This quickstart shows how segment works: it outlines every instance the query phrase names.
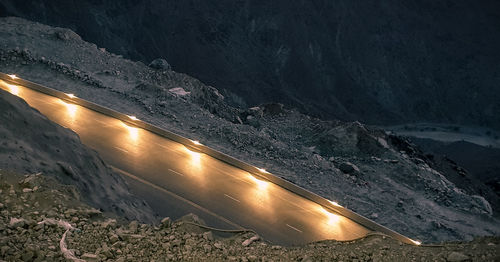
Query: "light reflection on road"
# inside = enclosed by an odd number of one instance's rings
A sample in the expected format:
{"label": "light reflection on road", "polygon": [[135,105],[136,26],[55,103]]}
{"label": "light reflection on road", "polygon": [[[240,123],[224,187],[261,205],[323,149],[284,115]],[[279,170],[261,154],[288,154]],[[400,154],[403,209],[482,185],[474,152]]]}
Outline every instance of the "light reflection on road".
{"label": "light reflection on road", "polygon": [[[302,239],[306,242],[327,239],[350,240],[367,234],[369,230],[350,220],[327,210],[315,203],[294,194],[274,184],[235,167],[226,164],[205,154],[198,152],[178,143],[163,138],[143,129],[74,104],[20,86],[12,85],[0,80],[0,87],[24,99],[52,120],[73,130],[80,135],[82,142],[96,149],[103,157],[116,162],[112,165],[123,164],[123,169],[138,176],[154,184],[175,192],[207,208],[249,228],[265,233],[274,232],[268,238],[276,237],[285,241],[289,238]],[[262,169],[263,174],[268,172]]]}

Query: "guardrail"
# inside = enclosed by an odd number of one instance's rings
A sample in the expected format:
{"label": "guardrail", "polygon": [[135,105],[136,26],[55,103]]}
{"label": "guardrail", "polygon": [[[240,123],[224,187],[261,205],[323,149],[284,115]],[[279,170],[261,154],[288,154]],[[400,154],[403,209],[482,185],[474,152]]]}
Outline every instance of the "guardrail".
{"label": "guardrail", "polygon": [[192,140],[138,119],[133,116],[126,115],[114,110],[57,90],[22,79],[14,75],[5,74],[0,72],[0,78],[8,82],[26,87],[79,105],[120,120],[127,123],[144,129],[189,147],[206,154],[226,163],[234,166],[251,173],[257,176],[318,204],[327,209],[346,217],[371,230],[379,232],[405,243],[413,245],[420,245],[420,243],[377,223],[342,206],[337,203],[326,199],[312,192],[298,186],[288,181],[259,168],[218,151],[202,144],[197,141]]}

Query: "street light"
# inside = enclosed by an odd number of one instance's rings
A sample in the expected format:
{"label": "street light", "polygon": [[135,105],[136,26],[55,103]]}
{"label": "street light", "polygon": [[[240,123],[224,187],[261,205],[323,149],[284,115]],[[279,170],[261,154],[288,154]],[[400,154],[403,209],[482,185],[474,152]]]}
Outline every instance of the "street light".
{"label": "street light", "polygon": [[269,172],[262,168],[257,168],[260,172],[264,173],[269,174]]}

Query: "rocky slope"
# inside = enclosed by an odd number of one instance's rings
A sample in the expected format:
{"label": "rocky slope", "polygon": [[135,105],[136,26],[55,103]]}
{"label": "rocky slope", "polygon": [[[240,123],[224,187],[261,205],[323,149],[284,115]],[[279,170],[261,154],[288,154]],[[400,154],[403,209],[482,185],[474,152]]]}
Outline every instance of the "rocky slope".
{"label": "rocky slope", "polygon": [[56,26],[71,28],[86,39],[119,54],[148,63],[155,58],[164,56],[178,72],[184,72],[218,88],[235,94],[233,102],[253,105],[265,102],[281,102],[316,116],[354,120],[372,124],[388,124],[419,121],[481,125],[500,128],[499,76],[500,44],[500,3],[494,0],[466,1],[428,0],[409,3],[395,0],[378,3],[367,1],[322,0],[318,1],[234,1],[230,0],[198,1],[114,1],[110,0],[88,1],[35,1],[1,0],[0,5],[0,16],[14,15]]}
{"label": "rocky slope", "polygon": [[29,107],[23,100],[0,89],[0,169],[21,172],[37,173],[52,176],[56,178],[63,183],[73,185],[81,191],[85,201],[106,212],[111,212],[129,219],[135,219],[145,222],[154,222],[153,211],[146,205],[130,194],[127,186],[120,176],[112,172],[99,157],[96,152],[82,145],[79,138],[75,133],[52,122],[35,110]]}
{"label": "rocky slope", "polygon": [[15,261],[89,261],[272,261],[422,261],[498,261],[500,257],[499,249],[500,241],[497,237],[478,238],[471,242],[456,242],[432,246],[410,246],[379,235],[374,235],[354,241],[346,242],[325,241],[314,243],[299,247],[286,247],[270,244],[259,239],[252,233],[230,233],[208,228],[194,215],[188,215],[174,222],[166,218],[156,225],[138,223],[137,221],[128,222],[110,217],[79,201],[79,193],[74,187],[62,185],[46,176],[36,175],[28,175],[24,176],[0,170],[0,260]]}
{"label": "rocky slope", "polygon": [[[433,154],[436,160],[440,159],[444,162],[452,163],[448,165],[443,164],[443,168],[462,169],[455,173],[455,177],[449,179],[456,184],[460,184],[465,182],[462,188],[467,188],[469,191],[476,187],[480,190],[475,190],[476,192],[480,191],[487,192],[490,196],[485,198],[491,199],[493,209],[500,210],[499,204],[500,192],[500,164],[497,159],[500,159],[500,149],[484,147],[464,141],[456,142],[439,142],[428,139],[424,139],[412,138],[412,141],[425,151]],[[462,181],[463,176],[468,179]],[[489,187],[490,189],[484,188]]]}
{"label": "rocky slope", "polygon": [[71,30],[51,27],[16,18],[1,18],[0,25],[0,71],[17,74],[24,78],[67,92],[139,118],[196,140],[261,167],[327,198],[335,200],[353,210],[414,239],[433,242],[455,239],[470,239],[474,236],[499,234],[499,222],[492,215],[491,205],[479,193],[462,190],[433,168],[433,162],[404,140],[387,134],[381,130],[368,127],[357,122],[324,121],[284,108],[279,104],[266,104],[242,110],[229,106],[224,96],[217,90],[189,76],[166,69],[152,69],[139,62],[131,62],[83,40]]}

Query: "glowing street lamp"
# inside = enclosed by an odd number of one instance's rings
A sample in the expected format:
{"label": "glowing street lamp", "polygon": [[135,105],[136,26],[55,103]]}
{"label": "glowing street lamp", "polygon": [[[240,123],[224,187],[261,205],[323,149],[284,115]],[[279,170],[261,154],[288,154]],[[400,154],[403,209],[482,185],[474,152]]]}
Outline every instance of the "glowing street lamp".
{"label": "glowing street lamp", "polygon": [[422,244],[421,241],[415,240],[411,240],[414,244],[418,246]]}
{"label": "glowing street lamp", "polygon": [[9,77],[14,80],[17,79],[19,78],[15,75],[13,74],[8,74]]}
{"label": "glowing street lamp", "polygon": [[77,97],[73,94],[69,93],[65,94],[70,98],[72,99]]}
{"label": "glowing street lamp", "polygon": [[269,172],[262,168],[256,168],[262,173],[270,174],[269,173]]}
{"label": "glowing street lamp", "polygon": [[341,205],[334,201],[328,200],[332,205],[338,207],[343,207]]}
{"label": "glowing street lamp", "polygon": [[192,143],[198,146],[202,145],[199,141],[193,140],[191,140]]}
{"label": "glowing street lamp", "polygon": [[136,121],[138,120],[138,118],[134,116],[130,115],[127,115],[131,120]]}

